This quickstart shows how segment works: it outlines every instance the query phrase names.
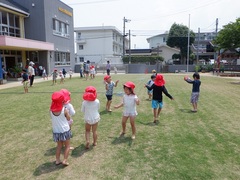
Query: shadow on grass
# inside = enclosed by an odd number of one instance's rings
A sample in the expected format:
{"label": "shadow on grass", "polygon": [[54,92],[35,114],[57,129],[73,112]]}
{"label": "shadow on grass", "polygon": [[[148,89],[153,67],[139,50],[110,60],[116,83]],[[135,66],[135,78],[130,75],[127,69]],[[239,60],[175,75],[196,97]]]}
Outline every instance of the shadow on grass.
{"label": "shadow on grass", "polygon": [[131,137],[119,136],[120,137],[115,137],[113,141],[112,142],[113,145],[115,145],[119,144],[124,143],[128,144],[128,146],[132,146],[133,142],[132,138]]}
{"label": "shadow on grass", "polygon": [[55,161],[53,162],[47,162],[41,165],[36,168],[33,174],[35,176],[41,176],[39,175],[50,173],[57,170],[62,169],[65,167],[67,167],[62,165],[63,164],[57,165],[55,165]]}
{"label": "shadow on grass", "polygon": [[187,109],[180,109],[181,112],[186,113],[193,113],[191,110]]}
{"label": "shadow on grass", "polygon": [[73,157],[77,157],[75,158],[80,157],[85,153],[93,149],[93,148],[91,145],[89,149],[86,149],[84,144],[79,145],[81,146],[75,147],[72,151],[71,156]]}
{"label": "shadow on grass", "polygon": [[152,122],[146,122],[138,121],[138,123],[149,126],[155,126],[160,124],[159,120],[157,120],[156,123]]}
{"label": "shadow on grass", "polygon": [[105,110],[104,110],[100,112],[100,115],[109,114],[109,112]]}
{"label": "shadow on grass", "polygon": [[52,148],[47,150],[44,155],[46,156],[50,156],[55,155],[56,151],[56,147],[54,147]]}

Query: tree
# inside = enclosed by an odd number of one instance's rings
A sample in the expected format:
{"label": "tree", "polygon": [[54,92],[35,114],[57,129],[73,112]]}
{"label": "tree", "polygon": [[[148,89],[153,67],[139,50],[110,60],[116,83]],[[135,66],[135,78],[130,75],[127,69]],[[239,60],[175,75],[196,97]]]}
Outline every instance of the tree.
{"label": "tree", "polygon": [[[180,48],[181,62],[181,64],[185,64],[186,62],[187,53],[188,49],[188,32],[189,28],[187,26],[181,25],[174,23],[171,27],[169,32],[167,41],[167,45],[171,47],[175,47]],[[190,34],[190,43],[191,45],[194,41],[195,37],[195,34],[191,29]],[[189,53],[191,53],[190,51]]]}
{"label": "tree", "polygon": [[214,44],[216,44],[218,50],[222,49],[226,50],[229,49],[233,49],[240,48],[240,18],[236,19],[236,22],[232,22],[222,27],[224,28],[222,29],[218,32],[217,36],[214,41]]}

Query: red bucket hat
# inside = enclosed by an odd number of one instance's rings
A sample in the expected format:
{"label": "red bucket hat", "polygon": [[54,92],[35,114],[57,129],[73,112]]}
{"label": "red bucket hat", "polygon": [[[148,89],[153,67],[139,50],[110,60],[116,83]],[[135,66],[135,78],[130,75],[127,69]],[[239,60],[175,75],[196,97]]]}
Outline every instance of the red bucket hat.
{"label": "red bucket hat", "polygon": [[70,98],[71,93],[66,89],[62,89],[61,88],[60,93],[61,91],[64,96],[64,104],[68,104],[71,100],[71,96]]}
{"label": "red bucket hat", "polygon": [[54,112],[61,111],[63,107],[64,97],[63,93],[59,91],[55,92],[52,94],[52,102],[50,108],[50,110]]}
{"label": "red bucket hat", "polygon": [[162,75],[161,74],[157,74],[156,78],[154,82],[155,85],[158,86],[163,86],[165,84],[165,80],[164,80]]}
{"label": "red bucket hat", "polygon": [[105,76],[104,77],[104,81],[106,81],[110,78],[112,77],[108,75],[107,75]]}
{"label": "red bucket hat", "polygon": [[87,88],[86,86],[85,93],[83,95],[83,99],[87,101],[95,101],[97,97],[96,88],[92,86],[88,86]]}
{"label": "red bucket hat", "polygon": [[125,83],[124,86],[130,88],[134,94],[134,92],[135,84],[132,82],[129,81]]}

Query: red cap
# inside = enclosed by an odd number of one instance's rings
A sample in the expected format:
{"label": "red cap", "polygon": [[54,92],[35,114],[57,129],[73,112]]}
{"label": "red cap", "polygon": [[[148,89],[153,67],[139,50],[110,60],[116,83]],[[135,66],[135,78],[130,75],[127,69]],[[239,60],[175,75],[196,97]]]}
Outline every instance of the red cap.
{"label": "red cap", "polygon": [[134,94],[134,92],[135,84],[132,82],[129,81],[127,82],[123,85],[131,89]]}
{"label": "red cap", "polygon": [[63,107],[64,97],[63,93],[59,91],[55,92],[52,94],[52,102],[50,108],[51,111],[56,112],[61,111]]}
{"label": "red cap", "polygon": [[97,97],[96,88],[92,86],[88,86],[87,88],[86,86],[85,93],[83,95],[83,99],[87,101],[92,101],[96,100]]}
{"label": "red cap", "polygon": [[71,93],[66,89],[61,89],[60,92],[62,92],[64,96],[64,104],[68,104],[71,100],[71,96],[70,98]]}
{"label": "red cap", "polygon": [[155,85],[158,86],[163,86],[165,84],[165,80],[164,80],[162,75],[161,74],[157,74],[156,78],[154,82]]}
{"label": "red cap", "polygon": [[106,81],[110,78],[112,77],[108,75],[107,75],[105,76],[104,77],[104,81]]}

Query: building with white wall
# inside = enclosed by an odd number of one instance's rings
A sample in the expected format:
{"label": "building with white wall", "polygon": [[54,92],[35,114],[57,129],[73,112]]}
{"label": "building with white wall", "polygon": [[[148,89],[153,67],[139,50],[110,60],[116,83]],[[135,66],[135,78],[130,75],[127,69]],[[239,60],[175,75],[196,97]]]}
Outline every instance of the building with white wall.
{"label": "building with white wall", "polygon": [[[76,50],[76,56],[75,63],[78,64],[88,60],[92,63],[99,64],[105,64],[108,60],[113,64],[121,64],[122,62],[121,57],[122,59],[123,47],[123,36],[122,34],[116,27],[112,26],[95,26],[93,27],[75,27],[74,30],[75,34]],[[125,49],[127,49],[129,44],[128,39],[125,38]]]}

